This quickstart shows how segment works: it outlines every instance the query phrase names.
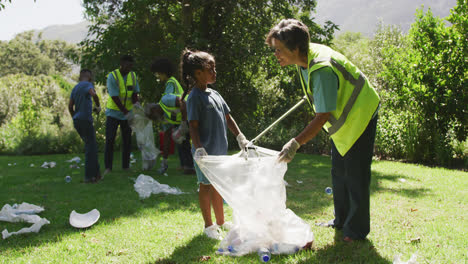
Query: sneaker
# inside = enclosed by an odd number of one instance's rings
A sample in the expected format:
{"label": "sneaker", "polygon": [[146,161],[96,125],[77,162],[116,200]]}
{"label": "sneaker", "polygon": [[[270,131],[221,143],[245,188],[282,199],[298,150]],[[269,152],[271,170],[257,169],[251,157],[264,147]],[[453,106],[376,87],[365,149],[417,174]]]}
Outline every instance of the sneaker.
{"label": "sneaker", "polygon": [[230,230],[234,227],[233,223],[229,221],[225,222],[221,227],[222,228],[225,230],[229,231]]}
{"label": "sneaker", "polygon": [[214,224],[210,226],[205,228],[204,231],[205,234],[210,238],[218,240],[222,240],[222,238],[218,230],[218,226],[215,224]]}
{"label": "sneaker", "polygon": [[167,170],[168,169],[168,165],[167,160],[163,159],[161,162],[161,166],[158,170],[158,171],[160,174],[164,174]]}

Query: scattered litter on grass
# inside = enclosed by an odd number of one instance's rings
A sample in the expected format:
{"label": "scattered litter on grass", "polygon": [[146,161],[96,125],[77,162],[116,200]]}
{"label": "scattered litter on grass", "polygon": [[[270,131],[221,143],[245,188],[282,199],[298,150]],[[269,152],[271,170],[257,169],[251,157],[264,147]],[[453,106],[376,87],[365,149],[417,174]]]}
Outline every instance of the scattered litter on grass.
{"label": "scattered litter on grass", "polygon": [[406,182],[406,179],[400,178],[399,181],[402,182]]}
{"label": "scattered litter on grass", "polygon": [[71,162],[80,163],[81,159],[81,158],[77,156],[69,160],[67,160],[67,162]]}
{"label": "scattered litter on grass", "polygon": [[35,165],[34,164],[30,164],[30,167],[34,167]]}
{"label": "scattered litter on grass", "polygon": [[70,215],[69,220],[70,225],[76,228],[86,228],[91,226],[97,222],[100,217],[100,212],[96,209],[94,209],[89,212],[84,214],[80,214],[73,210]]}
{"label": "scattered litter on grass", "polygon": [[199,259],[199,261],[207,261],[211,259],[211,257],[209,256],[200,256]]}
{"label": "scattered litter on grass", "polygon": [[401,254],[398,254],[394,256],[393,264],[417,264],[418,262],[416,261],[417,255],[415,254],[412,255],[410,259],[406,262],[400,260],[401,256]]}
{"label": "scattered litter on grass", "polygon": [[167,177],[169,175],[166,173],[162,174]]}
{"label": "scattered litter on grass", "polygon": [[418,243],[422,240],[421,239],[420,237],[415,237],[417,238],[413,238],[407,241],[407,243]]}
{"label": "scattered litter on grass", "polygon": [[43,168],[54,168],[56,166],[56,162],[52,161],[50,162],[45,162],[40,166]]}
{"label": "scattered litter on grass", "polygon": [[13,163],[8,163],[8,166],[15,166],[17,164],[15,163],[11,164]]}
{"label": "scattered litter on grass", "polygon": [[12,207],[8,204],[4,205],[0,213],[0,221],[13,222],[25,222],[33,224],[33,225],[27,228],[23,228],[16,232],[8,232],[7,228],[2,231],[2,235],[3,239],[5,239],[12,235],[16,235],[26,233],[34,232],[38,233],[42,226],[51,223],[45,218],[41,218],[40,216],[36,215],[44,210],[42,207],[35,205],[23,202],[21,205],[15,204]]}
{"label": "scattered litter on grass", "polygon": [[140,174],[136,180],[135,184],[134,185],[135,191],[137,191],[141,200],[149,197],[151,194],[155,194],[162,193],[179,195],[180,194],[185,194],[179,188],[175,187],[170,187],[169,185],[165,184],[161,184],[157,181],[152,178],[152,177],[142,174]]}
{"label": "scattered litter on grass", "polygon": [[302,184],[303,182],[304,181],[296,180],[297,183]]}

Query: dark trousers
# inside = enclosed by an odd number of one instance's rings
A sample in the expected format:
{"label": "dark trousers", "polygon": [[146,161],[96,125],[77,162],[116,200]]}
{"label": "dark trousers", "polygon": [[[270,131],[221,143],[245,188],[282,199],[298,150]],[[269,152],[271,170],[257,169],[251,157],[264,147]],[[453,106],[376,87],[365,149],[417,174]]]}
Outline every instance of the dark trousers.
{"label": "dark trousers", "polygon": [[106,124],[106,135],[105,154],[104,152],[105,160],[105,165],[106,169],[112,169],[113,160],[114,144],[118,127],[120,125],[121,134],[122,140],[122,168],[129,168],[130,157],[131,143],[131,132],[132,132],[127,120],[121,120],[108,116],[107,115]]}
{"label": "dark trousers", "polygon": [[89,181],[99,176],[100,174],[100,168],[98,160],[98,151],[94,127],[92,122],[87,120],[80,120],[76,119],[72,121],[76,130],[85,144],[85,181]]}
{"label": "dark trousers", "polygon": [[376,132],[377,116],[375,116],[369,123],[363,134],[359,138],[348,152],[343,157],[339,154],[332,139],[332,168],[331,172],[332,176],[333,195],[335,212],[335,219],[334,224],[336,229],[343,229],[343,234],[353,239],[364,239],[370,231],[370,193],[371,167],[375,137]]}
{"label": "dark trousers", "polygon": [[190,139],[189,135],[186,135],[186,139],[180,144],[177,144],[177,148],[181,167],[185,169],[192,169],[194,168],[193,159],[191,151]]}

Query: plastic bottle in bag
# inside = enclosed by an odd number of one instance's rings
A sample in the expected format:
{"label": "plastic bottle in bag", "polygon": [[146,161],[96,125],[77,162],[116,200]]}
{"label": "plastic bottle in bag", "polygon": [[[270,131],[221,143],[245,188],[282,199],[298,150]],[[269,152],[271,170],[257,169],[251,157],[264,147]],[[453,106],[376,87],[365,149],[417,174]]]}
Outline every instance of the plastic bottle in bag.
{"label": "plastic bottle in bag", "polygon": [[293,254],[299,251],[299,247],[297,245],[284,243],[276,243],[272,245],[272,253],[277,254]]}
{"label": "plastic bottle in bag", "polygon": [[260,261],[264,262],[268,262],[271,258],[271,254],[270,252],[267,248],[263,248],[263,247],[258,250],[258,254],[260,259]]}

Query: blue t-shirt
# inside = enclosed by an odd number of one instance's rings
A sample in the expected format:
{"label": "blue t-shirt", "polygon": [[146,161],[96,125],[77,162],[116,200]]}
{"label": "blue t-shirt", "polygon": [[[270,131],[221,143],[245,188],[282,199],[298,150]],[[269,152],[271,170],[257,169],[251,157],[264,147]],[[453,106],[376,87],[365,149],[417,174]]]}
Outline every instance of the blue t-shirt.
{"label": "blue t-shirt", "polygon": [[206,150],[209,155],[226,155],[228,150],[227,131],[227,121],[225,116],[230,113],[230,109],[220,94],[215,90],[208,88],[204,91],[199,90],[198,88],[194,87],[187,99],[187,107],[188,119],[189,121],[196,120],[199,122],[199,133],[201,145]]}
{"label": "blue t-shirt", "polygon": [[336,110],[337,100],[338,82],[338,78],[330,67],[324,67],[311,73],[311,82],[309,82],[308,69],[301,67],[301,72],[305,82],[312,86],[315,109],[316,113],[325,113],[330,112]]}
{"label": "blue t-shirt", "polygon": [[[109,74],[107,80],[107,87],[108,93],[111,97],[114,96],[119,96],[120,92],[118,84],[114,78],[112,74]],[[122,111],[106,108],[106,113],[105,111],[106,116],[108,116],[121,120],[126,120],[125,116],[124,115]],[[133,93],[139,93],[140,91],[138,80],[135,80],[136,84],[134,88]],[[124,83],[126,83],[128,74],[126,76],[122,76],[123,78]],[[108,98],[108,100],[113,100],[110,98]]]}
{"label": "blue t-shirt", "polygon": [[89,90],[94,88],[94,85],[90,82],[85,81],[81,81],[74,87],[71,93],[70,98],[74,101],[75,109],[75,113],[72,118],[75,119],[93,121],[92,114],[92,104],[91,95],[89,94]]}

